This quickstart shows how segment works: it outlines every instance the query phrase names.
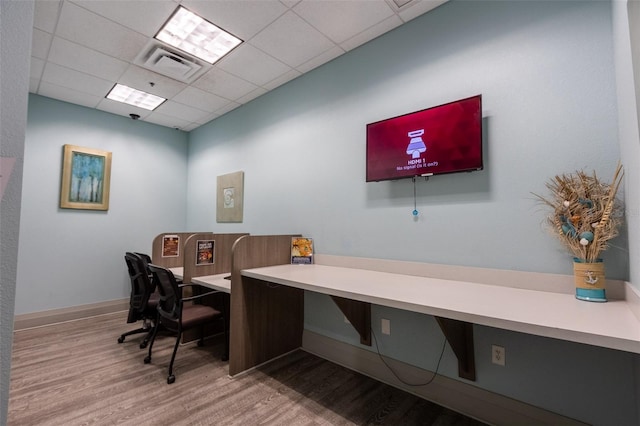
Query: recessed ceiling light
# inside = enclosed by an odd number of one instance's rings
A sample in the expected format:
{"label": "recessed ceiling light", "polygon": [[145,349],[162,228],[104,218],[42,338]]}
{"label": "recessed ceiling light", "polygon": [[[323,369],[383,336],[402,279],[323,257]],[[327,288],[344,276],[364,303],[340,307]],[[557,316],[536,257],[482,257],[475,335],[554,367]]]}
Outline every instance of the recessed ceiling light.
{"label": "recessed ceiling light", "polygon": [[243,41],[228,33],[197,15],[180,6],[177,10],[155,37],[157,39],[197,57],[211,64],[217,61],[239,45]]}
{"label": "recessed ceiling light", "polygon": [[149,110],[154,110],[167,99],[132,88],[121,84],[116,84],[106,97],[109,99],[125,103]]}

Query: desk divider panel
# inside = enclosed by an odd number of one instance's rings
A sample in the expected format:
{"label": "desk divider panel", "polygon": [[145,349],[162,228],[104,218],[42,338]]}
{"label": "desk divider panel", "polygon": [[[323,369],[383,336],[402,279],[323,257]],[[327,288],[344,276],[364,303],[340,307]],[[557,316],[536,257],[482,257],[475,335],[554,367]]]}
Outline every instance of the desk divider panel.
{"label": "desk divider panel", "polygon": [[[183,267],[183,283],[191,283],[192,278],[202,276],[231,273],[231,254],[233,245],[238,238],[248,235],[247,233],[221,234],[213,233],[193,233],[187,237],[182,249]],[[212,306],[224,313],[227,329],[230,319],[229,295],[220,293],[201,298],[198,303]],[[213,263],[196,264],[198,253],[198,241],[211,241],[215,241],[213,248]],[[198,286],[188,286],[183,289],[183,296],[187,297],[196,294],[211,290],[203,290]],[[199,339],[200,330],[194,329],[183,334],[183,343]],[[205,327],[205,336],[211,336],[223,332],[222,328],[215,326]]]}
{"label": "desk divider panel", "polygon": [[[152,253],[151,255],[153,264],[167,268],[179,267],[183,266],[184,248],[187,239],[194,234],[205,234],[207,233],[184,232],[164,232],[155,237],[152,244]],[[165,237],[169,238],[174,236],[178,238],[177,255],[163,253],[163,244]],[[212,234],[210,231],[208,234]]]}
{"label": "desk divider panel", "polygon": [[291,238],[301,235],[249,236],[240,237],[233,246],[232,255],[232,268],[229,375],[235,375],[302,346],[302,339],[304,315],[304,291],[293,287],[275,285],[267,282],[242,276],[241,271],[246,269],[286,264],[291,263]]}
{"label": "desk divider panel", "polygon": [[[197,233],[189,236],[184,244],[183,257],[184,261],[183,280],[184,283],[190,283],[193,277],[213,275],[227,273],[231,273],[231,255],[233,245],[238,238],[248,235],[248,233],[232,233],[228,234],[206,233]],[[197,264],[197,254],[198,250],[197,241],[209,241],[211,240],[216,241],[213,248],[214,254],[213,263]]]}

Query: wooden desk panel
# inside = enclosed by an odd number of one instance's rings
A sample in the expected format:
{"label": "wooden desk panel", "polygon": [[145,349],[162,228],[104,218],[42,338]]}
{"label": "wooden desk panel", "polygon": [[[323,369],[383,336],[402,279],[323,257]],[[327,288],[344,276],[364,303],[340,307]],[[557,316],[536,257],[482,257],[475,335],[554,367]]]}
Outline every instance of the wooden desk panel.
{"label": "wooden desk panel", "polygon": [[235,242],[232,250],[230,344],[229,375],[234,375],[267,361],[274,357],[298,348],[302,345],[304,294],[301,290],[285,286],[274,286],[259,280],[255,280],[241,275],[241,269],[290,263],[291,249],[291,238],[298,235],[278,235],[274,236],[243,236]]}

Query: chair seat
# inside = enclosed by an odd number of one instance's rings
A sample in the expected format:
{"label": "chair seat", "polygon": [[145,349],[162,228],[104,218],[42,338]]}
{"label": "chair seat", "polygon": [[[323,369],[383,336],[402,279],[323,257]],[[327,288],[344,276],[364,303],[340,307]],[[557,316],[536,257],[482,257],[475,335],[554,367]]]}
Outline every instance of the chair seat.
{"label": "chair seat", "polygon": [[169,269],[149,263],[149,269],[153,275],[153,281],[157,283],[157,287],[160,297],[157,306],[158,327],[155,327],[153,335],[150,342],[148,354],[144,359],[145,365],[151,362],[152,349],[159,326],[162,326],[176,332],[177,336],[169,365],[169,370],[167,380],[168,384],[174,383],[173,366],[176,354],[183,332],[196,327],[200,329],[200,338],[197,346],[202,346],[204,342],[205,325],[214,321],[221,323],[224,334],[224,352],[221,358],[224,361],[228,360],[228,336],[224,313],[208,305],[192,304],[193,301],[218,292],[210,291],[186,298],[182,298],[184,288],[193,284],[183,285],[179,287],[173,274]]}
{"label": "chair seat", "polygon": [[221,312],[212,307],[203,305],[191,305],[183,307],[182,316],[182,326],[183,330],[189,329],[214,320],[221,315]]}

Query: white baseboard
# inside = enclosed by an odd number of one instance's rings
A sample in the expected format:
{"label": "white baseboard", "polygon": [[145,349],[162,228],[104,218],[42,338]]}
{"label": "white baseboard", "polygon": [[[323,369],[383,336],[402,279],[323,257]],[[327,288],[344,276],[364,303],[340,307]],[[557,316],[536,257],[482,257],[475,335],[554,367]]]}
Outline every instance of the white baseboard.
{"label": "white baseboard", "polygon": [[[412,387],[401,383],[389,370],[380,359],[378,354],[304,329],[302,349],[335,363],[430,401],[486,423],[494,425],[585,425],[580,422],[516,400],[482,389],[464,382],[439,375],[428,386]],[[433,373],[405,363],[385,357],[385,361],[402,377],[421,378],[430,379]]]}
{"label": "white baseboard", "polygon": [[109,301],[58,309],[44,311],[26,314],[15,315],[14,320],[14,331],[68,321],[75,320],[105,314],[129,310],[129,299],[121,299]]}

